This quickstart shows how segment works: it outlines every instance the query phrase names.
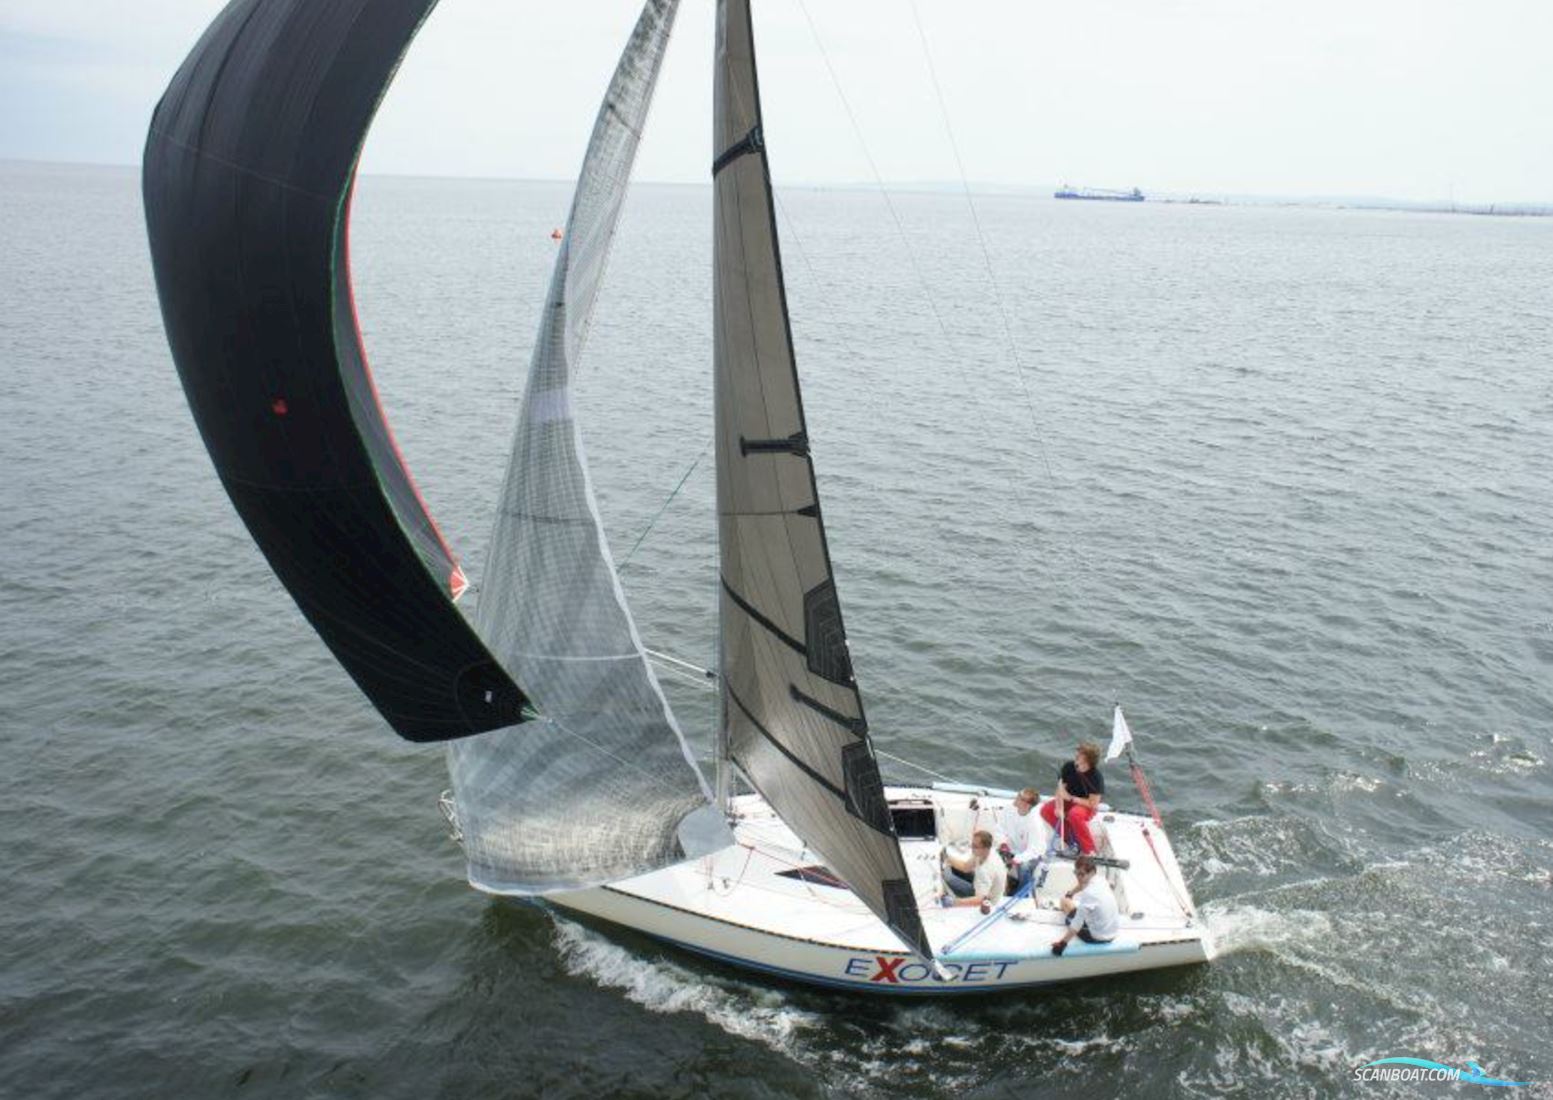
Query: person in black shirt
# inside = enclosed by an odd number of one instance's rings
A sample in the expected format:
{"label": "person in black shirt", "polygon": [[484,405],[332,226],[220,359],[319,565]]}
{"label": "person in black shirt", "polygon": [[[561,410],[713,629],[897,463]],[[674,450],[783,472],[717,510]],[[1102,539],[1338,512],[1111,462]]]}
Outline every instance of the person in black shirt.
{"label": "person in black shirt", "polygon": [[1105,790],[1104,780],[1098,768],[1100,748],[1091,741],[1079,744],[1073,760],[1063,764],[1054,797],[1041,806],[1041,816],[1052,829],[1057,830],[1060,813],[1065,824],[1066,836],[1070,842],[1076,841],[1082,853],[1093,854],[1096,848],[1088,823],[1097,811]]}

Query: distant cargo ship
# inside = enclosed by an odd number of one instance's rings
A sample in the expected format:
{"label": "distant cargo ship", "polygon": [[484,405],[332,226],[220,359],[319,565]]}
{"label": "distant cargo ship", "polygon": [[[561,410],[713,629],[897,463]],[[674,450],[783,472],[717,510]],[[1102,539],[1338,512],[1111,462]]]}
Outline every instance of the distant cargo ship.
{"label": "distant cargo ship", "polygon": [[1094,188],[1075,189],[1065,185],[1054,193],[1056,199],[1076,199],[1100,201],[1139,202],[1145,201],[1145,195],[1136,187],[1129,191],[1122,191]]}

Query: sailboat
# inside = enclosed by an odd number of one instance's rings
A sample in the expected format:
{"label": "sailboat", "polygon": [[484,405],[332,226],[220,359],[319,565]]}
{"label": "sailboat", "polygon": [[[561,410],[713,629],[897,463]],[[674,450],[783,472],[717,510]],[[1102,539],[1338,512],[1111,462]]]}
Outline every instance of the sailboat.
{"label": "sailboat", "polygon": [[705,776],[666,700],[630,613],[604,536],[571,388],[678,2],[646,0],[598,112],[548,290],[473,621],[456,604],[470,584],[415,488],[383,415],[357,329],[348,268],[349,208],[360,150],[378,103],[433,0],[232,0],[194,48],[155,110],[142,176],[149,238],[168,340],[197,424],[233,503],[282,583],[347,672],[395,730],[412,741],[445,742],[453,790],[445,800],[474,887],[644,932],[692,952],[785,979],[858,991],[931,995],[1010,989],[1208,960],[1213,951],[1160,818],[1103,806],[1096,820],[1100,862],[1121,906],[1121,933],[1110,942],[1050,951],[1064,924],[1058,899],[1074,885],[1072,856],[1042,821],[1034,827],[1047,852],[1038,877],[990,911],[941,907],[941,858],[1007,809],[1015,792],[971,784],[885,785],[853,667],[828,548],[788,314],[748,0],[717,0],[714,127],[714,383],[719,567],[719,716],[713,776]]}

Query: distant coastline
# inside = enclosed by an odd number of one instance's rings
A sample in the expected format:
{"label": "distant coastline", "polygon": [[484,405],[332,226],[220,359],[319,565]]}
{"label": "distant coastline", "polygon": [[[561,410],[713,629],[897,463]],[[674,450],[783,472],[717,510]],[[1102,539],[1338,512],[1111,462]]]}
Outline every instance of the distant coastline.
{"label": "distant coastline", "polygon": [[[1416,200],[1364,195],[1265,195],[1205,191],[1175,192],[1150,190],[1145,197],[1148,203],[1213,206],[1270,206],[1472,215],[1503,217],[1553,217],[1553,202],[1466,202],[1447,199]],[[1009,184],[974,181],[888,180],[884,185],[891,192],[910,193],[970,192],[980,195],[1051,196],[1054,184]],[[72,170],[140,171],[137,165],[0,157],[0,171],[52,168]],[[401,179],[443,180],[478,183],[534,183],[572,186],[572,179],[464,176],[367,171],[362,176]],[[878,181],[822,182],[777,179],[778,188],[823,191],[879,190]],[[711,187],[709,182],[700,180],[636,180],[638,186]]]}
{"label": "distant coastline", "polygon": [[1485,202],[1471,203],[1448,200],[1411,200],[1374,196],[1334,196],[1180,195],[1169,194],[1149,198],[1155,202],[1191,205],[1228,205],[1271,206],[1470,215],[1504,217],[1553,217],[1553,204],[1517,202]]}

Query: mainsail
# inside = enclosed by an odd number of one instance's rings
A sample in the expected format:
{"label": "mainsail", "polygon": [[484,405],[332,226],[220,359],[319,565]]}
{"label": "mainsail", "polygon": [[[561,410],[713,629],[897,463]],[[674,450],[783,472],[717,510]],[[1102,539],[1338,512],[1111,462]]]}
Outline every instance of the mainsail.
{"label": "mainsail", "polygon": [[721,590],[721,674],[728,754],[780,816],[912,950],[931,956],[888,808],[851,664],[820,511],[792,344],[762,124],[748,0],[718,0],[714,98],[715,399]]}
{"label": "mainsail", "polygon": [[572,406],[571,387],[678,0],[648,0],[620,61],[595,122],[544,310],[479,599],[476,625],[507,669],[530,688],[539,718],[524,725],[449,745],[449,764],[471,881],[487,889],[526,893],[588,885],[639,872],[733,842],[660,691],[626,605],[606,544]]}
{"label": "mainsail", "polygon": [[446,740],[519,722],[526,700],[453,604],[467,582],[414,487],[384,419],[357,332],[347,261],[347,222],[357,160],[369,123],[405,49],[436,0],[233,0],[214,21],[182,65],[155,110],[143,156],[143,192],[151,254],[167,335],[190,407],[225,490],[276,574],[330,650],[399,734],[414,741]]}

